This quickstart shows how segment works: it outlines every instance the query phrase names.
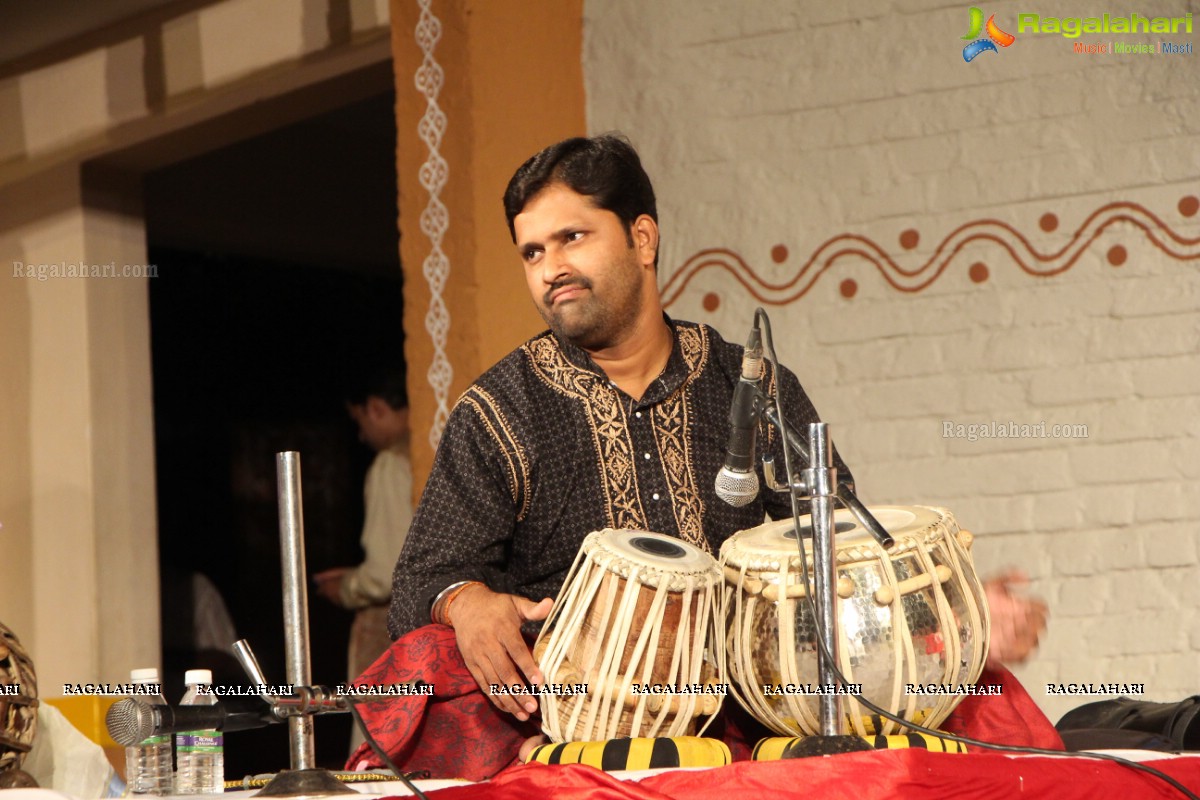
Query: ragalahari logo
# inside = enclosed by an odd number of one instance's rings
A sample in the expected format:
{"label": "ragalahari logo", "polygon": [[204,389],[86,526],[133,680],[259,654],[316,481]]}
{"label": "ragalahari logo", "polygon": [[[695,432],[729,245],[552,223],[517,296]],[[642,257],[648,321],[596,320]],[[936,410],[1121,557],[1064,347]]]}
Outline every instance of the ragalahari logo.
{"label": "ragalahari logo", "polygon": [[[994,14],[989,17],[985,26],[983,13],[978,7],[971,7],[969,11],[970,17],[970,29],[967,35],[960,37],[964,40],[973,40],[963,48],[963,59],[969,63],[980,54],[987,51],[998,52],[997,45],[1001,47],[1009,47],[1015,40],[1014,36],[1001,30],[996,24]],[[987,38],[980,38],[980,33],[986,29]]]}

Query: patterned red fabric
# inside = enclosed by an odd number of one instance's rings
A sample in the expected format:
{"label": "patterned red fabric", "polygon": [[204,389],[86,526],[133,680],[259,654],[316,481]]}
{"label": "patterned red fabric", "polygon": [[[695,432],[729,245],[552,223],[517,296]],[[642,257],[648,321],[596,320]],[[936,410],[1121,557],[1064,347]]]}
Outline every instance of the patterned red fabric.
{"label": "patterned red fabric", "polygon": [[[453,630],[441,624],[417,629],[398,640],[354,683],[358,685],[383,685],[420,679],[433,685],[434,696],[399,697],[360,706],[360,712],[375,738],[401,769],[408,771],[428,770],[432,776],[484,780],[515,764],[521,741],[540,732],[533,722],[521,723],[497,709],[479,689],[460,656]],[[1058,750],[1065,749],[1056,730],[1010,671],[986,669],[978,684],[1001,686],[1001,695],[966,697],[941,729],[1000,744],[1014,744]],[[723,739],[730,748],[735,761],[748,759],[755,741],[770,734],[731,700],[706,735]],[[348,768],[383,766],[365,744],[349,759]]]}
{"label": "patterned red fabric", "polygon": [[[429,625],[411,632],[398,640],[353,683],[358,686],[390,684],[422,679],[433,687],[433,696],[401,696],[358,706],[368,729],[400,769],[408,771],[428,770],[433,777],[455,777],[483,781],[515,762],[521,741],[538,733],[537,725],[518,722],[513,716],[499,711],[477,686],[460,655],[453,630],[445,625]],[[349,759],[347,769],[383,766],[365,743]]]}

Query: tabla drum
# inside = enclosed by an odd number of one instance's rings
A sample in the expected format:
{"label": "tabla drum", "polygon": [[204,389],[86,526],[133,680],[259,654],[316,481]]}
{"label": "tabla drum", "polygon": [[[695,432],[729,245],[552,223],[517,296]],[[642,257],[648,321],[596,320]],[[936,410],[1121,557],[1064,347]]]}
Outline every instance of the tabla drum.
{"label": "tabla drum", "polygon": [[25,776],[19,769],[32,744],[36,732],[37,684],[33,663],[15,634],[0,622],[0,786],[5,788],[31,784],[9,781],[13,775]]}
{"label": "tabla drum", "polygon": [[603,740],[621,737],[669,737],[691,735],[704,728],[719,709],[725,686],[717,682],[719,655],[711,651],[721,640],[715,633],[722,575],[714,557],[681,540],[655,533],[609,529],[588,534],[533,650],[547,682],[539,697],[543,730],[554,742]]}
{"label": "tabla drum", "polygon": [[[971,534],[960,530],[952,514],[944,508],[887,506],[869,509],[896,542],[886,551],[845,508],[834,512],[840,657],[839,668],[849,683],[861,685],[864,698],[904,719],[930,727],[945,719],[980,675],[986,659],[989,621],[985,597],[969,554]],[[820,734],[820,692],[829,690],[819,686],[816,624],[807,599],[793,521],[786,519],[737,533],[722,545],[721,558],[726,584],[723,602],[727,624],[725,671],[735,696],[755,718],[778,733],[793,735]],[[848,733],[890,735],[906,728],[872,713],[850,695],[842,698]],[[812,570],[811,525],[808,517],[801,518],[808,569]]]}

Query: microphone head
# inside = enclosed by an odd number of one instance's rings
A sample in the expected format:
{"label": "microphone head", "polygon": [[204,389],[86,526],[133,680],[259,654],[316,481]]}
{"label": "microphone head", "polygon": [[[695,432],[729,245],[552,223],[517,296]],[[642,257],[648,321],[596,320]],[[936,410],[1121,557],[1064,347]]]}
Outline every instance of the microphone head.
{"label": "microphone head", "polygon": [[722,500],[733,507],[741,507],[753,502],[759,492],[759,482],[757,474],[754,470],[743,472],[733,470],[726,466],[722,468],[716,476],[715,485],[715,493]]}
{"label": "microphone head", "polygon": [[153,708],[149,705],[133,698],[126,698],[113,703],[106,714],[105,722],[110,735],[117,744],[124,746],[130,746],[141,742],[153,735],[154,729]]}

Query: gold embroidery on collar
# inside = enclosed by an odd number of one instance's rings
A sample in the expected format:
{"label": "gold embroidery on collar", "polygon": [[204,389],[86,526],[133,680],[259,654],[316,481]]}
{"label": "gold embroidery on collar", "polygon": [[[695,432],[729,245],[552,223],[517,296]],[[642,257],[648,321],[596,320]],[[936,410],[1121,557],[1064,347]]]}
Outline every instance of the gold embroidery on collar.
{"label": "gold embroidery on collar", "polygon": [[[774,443],[776,435],[775,427],[770,424],[765,414],[760,414],[757,434],[764,446],[768,451]],[[765,381],[766,385],[764,391],[773,403],[776,396],[776,373],[770,361],[764,361]]]}

